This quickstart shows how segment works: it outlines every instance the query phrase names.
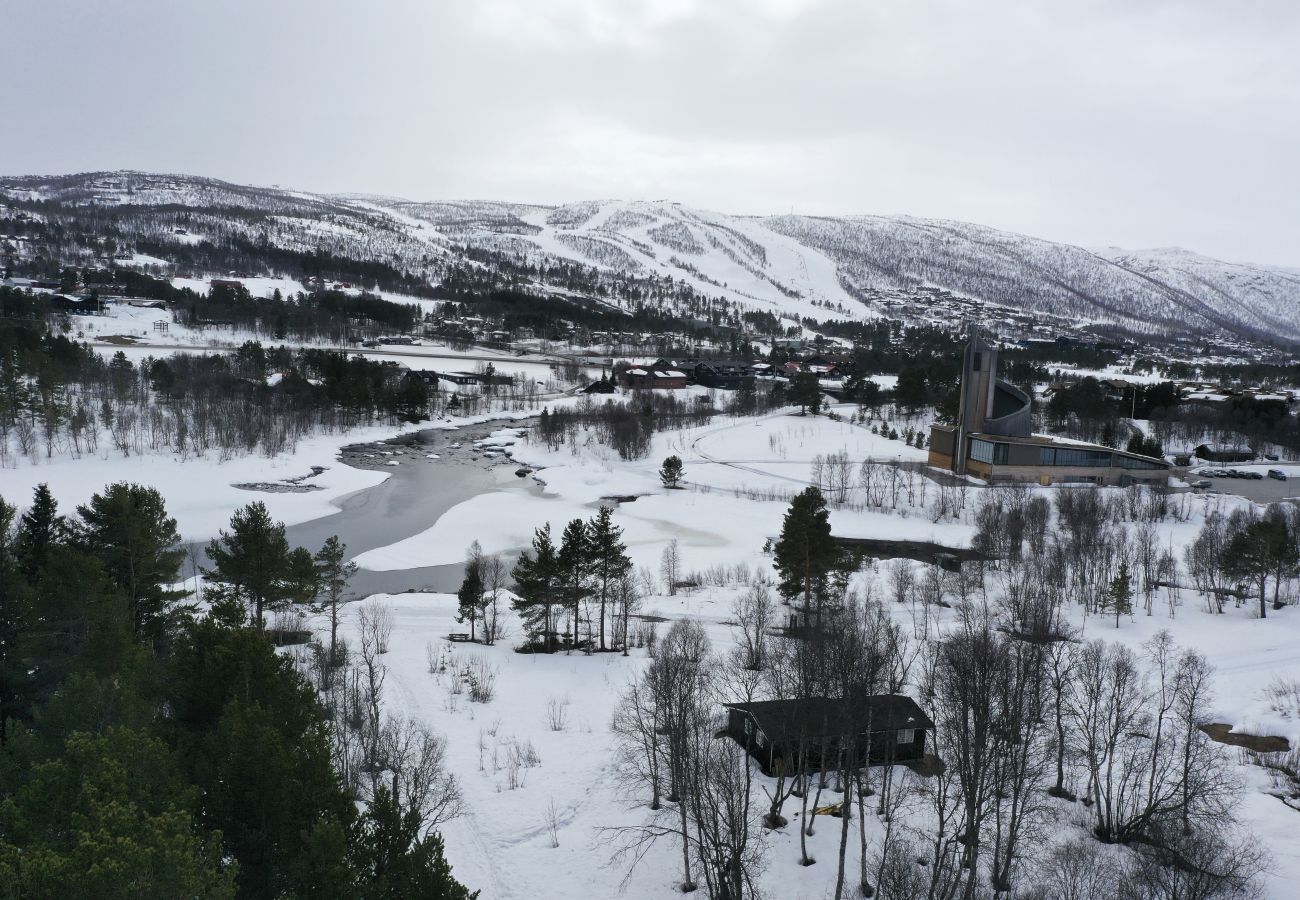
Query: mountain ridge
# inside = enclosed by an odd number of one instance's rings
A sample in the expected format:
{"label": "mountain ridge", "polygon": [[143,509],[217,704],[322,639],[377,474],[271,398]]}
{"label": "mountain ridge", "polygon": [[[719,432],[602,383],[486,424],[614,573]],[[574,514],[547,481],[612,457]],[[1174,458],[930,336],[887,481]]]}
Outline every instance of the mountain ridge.
{"label": "mountain ridge", "polygon": [[604,273],[615,284],[622,278],[666,279],[728,304],[803,317],[874,317],[883,314],[882,293],[935,287],[990,304],[1123,328],[1138,334],[1225,332],[1241,336],[1300,341],[1300,269],[1221,260],[1176,246],[1137,250],[1114,247],[1089,248],[956,220],[904,215],[733,215],[666,200],[586,200],[556,205],[472,200],[424,201],[365,193],[329,194],[247,185],[199,176],[123,170],[72,175],[0,177],[0,203],[91,222],[164,241],[179,218],[198,224],[198,231],[309,252],[313,249],[377,260],[415,272],[434,285],[452,262],[470,257],[532,267],[579,264]]}

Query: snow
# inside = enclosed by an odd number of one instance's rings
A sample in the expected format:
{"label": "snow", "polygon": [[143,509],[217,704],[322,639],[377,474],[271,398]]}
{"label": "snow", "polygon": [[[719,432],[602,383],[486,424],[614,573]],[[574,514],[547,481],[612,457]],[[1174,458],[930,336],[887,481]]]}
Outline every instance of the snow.
{"label": "snow", "polygon": [[[264,502],[273,517],[290,525],[337,513],[336,501],[350,493],[380,484],[388,475],[351,467],[336,461],[338,450],[346,445],[390,438],[411,430],[409,426],[372,426],[334,434],[324,434],[301,440],[294,451],[271,458],[253,454],[222,460],[217,453],[184,459],[170,454],[144,454],[125,457],[101,443],[99,453],[75,459],[65,456],[34,462],[23,458],[15,468],[0,468],[0,496],[21,508],[27,504],[36,485],[47,483],[63,511],[67,513],[112,482],[128,481],[154,487],[164,496],[169,514],[176,518],[183,540],[202,540],[214,536],[220,528],[227,527],[232,512],[255,499]],[[312,466],[322,466],[326,470],[301,482],[317,490],[282,493],[244,490],[233,485],[278,481],[310,475]]]}
{"label": "snow", "polygon": [[[452,508],[424,532],[357,556],[358,565],[379,572],[458,562],[463,558],[465,535],[475,535],[489,554],[526,548],[535,529],[548,522],[557,535],[572,518],[587,517],[603,497],[636,496],[636,501],[619,505],[615,520],[625,528],[631,555],[638,564],[655,567],[667,541],[677,539],[688,568],[734,562],[737,553],[756,565],[755,553],[767,538],[778,534],[789,496],[807,486],[814,456],[844,451],[856,465],[862,458],[925,460],[925,451],[875,435],[862,426],[783,412],[753,420],[724,420],[724,424],[658,434],[647,458],[627,463],[598,445],[584,446],[577,456],[565,448],[553,452],[532,443],[515,442],[510,448],[512,460],[541,470],[535,475],[544,485],[542,492],[523,498],[517,493],[485,493]],[[833,527],[847,536],[867,536],[885,531],[898,538],[932,541],[959,546],[969,541],[970,527],[951,523],[937,526],[921,516],[906,518],[875,512],[841,509],[833,511]],[[665,491],[656,473],[664,457],[675,454],[682,457],[689,491]],[[493,436],[497,445],[517,439],[519,432],[510,428]]]}
{"label": "snow", "polygon": [[[464,628],[454,623],[455,597],[419,594],[380,598],[392,606],[401,643],[390,653],[396,712],[419,716],[449,736],[449,758],[462,777],[470,811],[444,829],[449,857],[459,876],[489,897],[511,898],[537,892],[538,872],[546,871],[546,893],[558,896],[615,896],[625,870],[604,865],[610,852],[601,842],[602,830],[640,822],[647,813],[612,788],[608,768],[613,746],[607,724],[623,684],[645,661],[644,655],[534,656],[515,654],[508,645],[453,650],[461,660],[479,654],[501,669],[496,699],[485,706],[449,701],[425,667],[424,644],[442,647],[446,633]],[[548,521],[556,532],[571,518],[589,518],[603,496],[635,496],[613,511],[634,563],[655,570],[665,543],[677,539],[685,572],[721,567],[770,573],[771,558],[760,552],[764,541],[778,533],[786,502],[762,497],[762,490],[806,485],[812,457],[845,449],[853,458],[921,460],[924,453],[849,423],[786,412],[750,420],[723,420],[708,426],[656,435],[647,459],[625,462],[591,442],[551,451],[521,439],[519,429],[500,430],[479,447],[508,447],[515,460],[540,467],[538,492],[485,493],[453,507],[427,531],[357,558],[365,568],[383,570],[458,562],[469,539],[477,539],[489,554],[526,547],[534,528]],[[1300,721],[1272,712],[1262,690],[1274,674],[1300,676],[1300,619],[1291,607],[1259,621],[1248,604],[1215,616],[1188,590],[1172,615],[1159,595],[1149,616],[1140,608],[1117,629],[1110,617],[1083,618],[1076,606],[1068,610],[1085,639],[1118,640],[1138,649],[1159,630],[1168,629],[1180,645],[1200,648],[1217,670],[1214,717],[1251,733],[1279,734],[1300,742]],[[1245,787],[1238,812],[1276,854],[1267,896],[1281,897],[1300,874],[1300,850],[1291,838],[1295,813],[1262,792],[1269,782],[1259,768],[1233,763]],[[936,523],[917,511],[887,512],[846,507],[832,511],[832,528],[841,535],[925,540],[965,547],[975,532],[968,518]],[[759,881],[771,896],[821,897],[830,892],[834,866],[798,867],[796,828],[766,833],[768,867]],[[741,587],[735,584],[646,599],[645,612],[673,619],[687,616],[702,623],[719,653],[731,646],[730,604]],[[511,792],[487,759],[506,736],[532,741],[543,761],[520,789]],[[628,881],[628,896],[665,896],[673,890],[675,848],[670,842],[655,848]],[[1180,554],[1211,511],[1246,505],[1241,498],[1218,496],[1193,499],[1188,521],[1160,523],[1160,541]],[[658,462],[670,452],[684,458],[688,489],[665,491],[656,477]],[[568,700],[572,723],[565,732],[551,732],[543,721],[544,706],[552,698]],[[809,839],[814,856],[833,860],[836,829],[825,826]],[[1077,808],[1060,802],[1046,834],[1072,833]],[[551,799],[561,808],[560,848],[552,848],[543,822]],[[854,577],[859,587],[875,580],[877,597],[884,591],[880,567]],[[908,610],[891,604],[891,613],[910,625]],[[1054,489],[1031,487],[1047,497]],[[753,789],[761,801],[762,778]]]}
{"label": "snow", "polygon": [[[456,598],[445,594],[378,595],[396,618],[386,686],[389,710],[423,720],[448,736],[448,763],[458,776],[467,801],[467,814],[443,827],[448,857],[458,877],[493,900],[528,896],[617,897],[625,868],[607,864],[611,848],[601,840],[607,829],[643,822],[647,809],[615,788],[609,770],[614,744],[607,725],[626,681],[647,663],[645,653],[549,656],[514,654],[509,639],[493,647],[451,645],[444,636],[465,627],[455,622]],[[1085,639],[1119,640],[1137,650],[1159,630],[1168,628],[1180,644],[1200,648],[1217,670],[1214,716],[1247,731],[1300,737],[1300,723],[1271,713],[1260,691],[1274,673],[1300,673],[1300,622],[1293,609],[1262,622],[1243,609],[1215,617],[1190,600],[1171,619],[1159,601],[1150,617],[1140,610],[1117,629],[1110,618],[1075,619]],[[760,516],[765,506],[718,496],[665,492],[618,509],[616,520],[626,528],[633,557],[643,560],[644,524],[670,512],[679,521],[725,523],[725,542],[708,553],[701,538],[681,537],[689,570],[705,559],[771,562],[752,552],[763,527],[743,520]],[[839,831],[827,820],[809,840],[811,853],[825,863],[807,869],[797,865],[798,826],[765,833],[767,867],[759,881],[770,897],[827,897],[834,879],[834,850]],[[1300,874],[1300,849],[1293,839],[1295,813],[1262,792],[1269,785],[1261,769],[1234,766],[1245,787],[1237,812],[1275,854],[1266,896],[1283,898]],[[738,587],[705,588],[675,597],[648,597],[644,611],[670,620],[686,617],[702,623],[717,652],[725,653],[735,640],[727,622]],[[478,656],[499,670],[495,698],[485,705],[447,694],[447,678],[427,672],[427,645],[461,663]],[[678,849],[668,840],[655,847],[629,877],[627,897],[669,896],[673,891]],[[512,791],[492,758],[514,739],[532,742],[542,762]],[[1045,835],[1073,834],[1078,806],[1054,801],[1055,819],[1042,827]],[[565,702],[569,721],[564,731],[551,731],[544,718],[550,700]],[[553,801],[560,808],[559,848],[553,848],[545,825],[547,805]],[[479,537],[519,525],[487,516],[473,524]],[[1197,522],[1172,529],[1179,544],[1195,532]],[[910,625],[905,608],[891,604],[891,614]],[[754,786],[756,804],[768,780],[759,775]],[[874,841],[882,825],[873,819],[868,830]],[[591,512],[576,503],[563,514]],[[512,639],[518,636],[518,622],[509,617]]]}
{"label": "snow", "polygon": [[172,283],[175,288],[188,288],[202,294],[209,293],[212,277],[222,280],[235,280],[241,282],[253,298],[270,298],[277,288],[284,297],[305,291],[304,286],[296,279],[285,277],[252,277],[212,276],[201,278],[173,278]]}

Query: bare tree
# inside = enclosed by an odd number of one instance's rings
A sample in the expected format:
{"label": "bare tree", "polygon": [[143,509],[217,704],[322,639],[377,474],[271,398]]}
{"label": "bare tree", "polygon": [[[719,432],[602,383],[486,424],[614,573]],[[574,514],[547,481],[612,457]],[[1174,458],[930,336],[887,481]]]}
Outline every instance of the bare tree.
{"label": "bare tree", "polygon": [[503,624],[501,620],[502,602],[502,594],[509,582],[509,573],[504,563],[498,555],[483,556],[481,563],[481,571],[484,590],[484,596],[482,616],[483,640],[485,645],[492,646],[502,635]]}
{"label": "bare tree", "polygon": [[760,582],[738,597],[731,608],[739,634],[737,646],[744,668],[760,672],[766,665],[768,653],[768,629],[771,627],[774,611],[769,585]]}
{"label": "bare tree", "polygon": [[464,809],[461,791],[454,775],[449,771],[446,756],[447,740],[423,724],[396,716],[387,716],[380,736],[380,756],[384,770],[372,772],[372,793],[385,780],[400,809],[416,811],[420,815],[424,834],[433,831],[446,822],[462,814]]}
{"label": "bare tree", "polygon": [[660,643],[658,651],[642,678],[634,682],[625,698],[624,708],[614,719],[615,734],[620,737],[621,755],[625,763],[647,762],[646,780],[652,781],[656,793],[660,784],[666,784],[668,801],[676,805],[675,815],[663,809],[640,826],[615,830],[623,839],[616,856],[631,854],[633,867],[659,838],[673,836],[680,842],[683,871],[681,889],[688,892],[696,888],[691,859],[698,857],[699,838],[691,830],[693,792],[699,787],[693,781],[698,773],[699,729],[708,729],[707,688],[712,667],[709,641],[701,624],[692,620],[678,619]]}
{"label": "bare tree", "polygon": [[681,562],[678,541],[674,538],[669,541],[662,552],[660,566],[660,572],[664,585],[665,593],[670,596],[675,596],[677,592],[677,586],[681,578]]}

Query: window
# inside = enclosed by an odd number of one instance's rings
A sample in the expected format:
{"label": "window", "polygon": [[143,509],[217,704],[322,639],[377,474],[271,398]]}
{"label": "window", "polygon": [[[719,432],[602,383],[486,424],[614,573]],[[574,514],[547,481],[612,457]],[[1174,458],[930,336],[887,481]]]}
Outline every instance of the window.
{"label": "window", "polygon": [[1061,447],[1041,447],[1040,452],[1040,465],[1049,466],[1093,467],[1110,467],[1113,454],[1108,450],[1095,450],[1087,448]]}
{"label": "window", "polygon": [[1162,462],[1125,456],[1119,456],[1118,459],[1120,466],[1127,469],[1164,469],[1168,467]]}
{"label": "window", "polygon": [[896,736],[896,744],[898,745],[914,743],[915,738],[915,729],[898,729]]}
{"label": "window", "polygon": [[970,458],[982,462],[990,464],[1005,465],[1008,459],[1008,445],[1004,443],[996,443],[989,441],[977,439],[971,441]]}
{"label": "window", "polygon": [[747,737],[753,737],[754,725],[753,720],[747,716],[744,719],[744,723],[743,727],[744,733]]}
{"label": "window", "polygon": [[975,352],[972,357],[973,361],[972,366],[973,371],[977,372],[981,371],[982,363],[982,352]]}

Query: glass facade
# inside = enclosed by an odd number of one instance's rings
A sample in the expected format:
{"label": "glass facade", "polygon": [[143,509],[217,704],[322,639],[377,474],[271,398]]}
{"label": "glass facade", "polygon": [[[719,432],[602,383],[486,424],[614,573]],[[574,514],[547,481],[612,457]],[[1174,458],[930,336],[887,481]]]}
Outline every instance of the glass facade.
{"label": "glass facade", "polygon": [[1110,467],[1114,453],[1108,450],[1094,450],[1086,448],[1062,447],[1041,447],[1039,465],[1048,466],[1094,467]]}
{"label": "glass facade", "polygon": [[991,442],[985,440],[975,439],[971,441],[970,458],[982,462],[989,464],[1005,465],[1007,462],[1009,449],[1007,444]]}
{"label": "glass facade", "polygon": [[1121,467],[1128,469],[1164,469],[1168,466],[1161,462],[1134,458],[1125,456],[1118,456],[1118,462]]}
{"label": "glass facade", "polygon": [[[1038,466],[1099,469],[1108,469],[1112,466],[1130,470],[1159,470],[1169,468],[1164,462],[1126,456],[1108,449],[1083,446],[1039,445],[1038,450]],[[969,459],[989,465],[1008,465],[1011,447],[1009,443],[973,437],[970,442]],[[1017,444],[1017,466],[1033,466],[1033,445]]]}

